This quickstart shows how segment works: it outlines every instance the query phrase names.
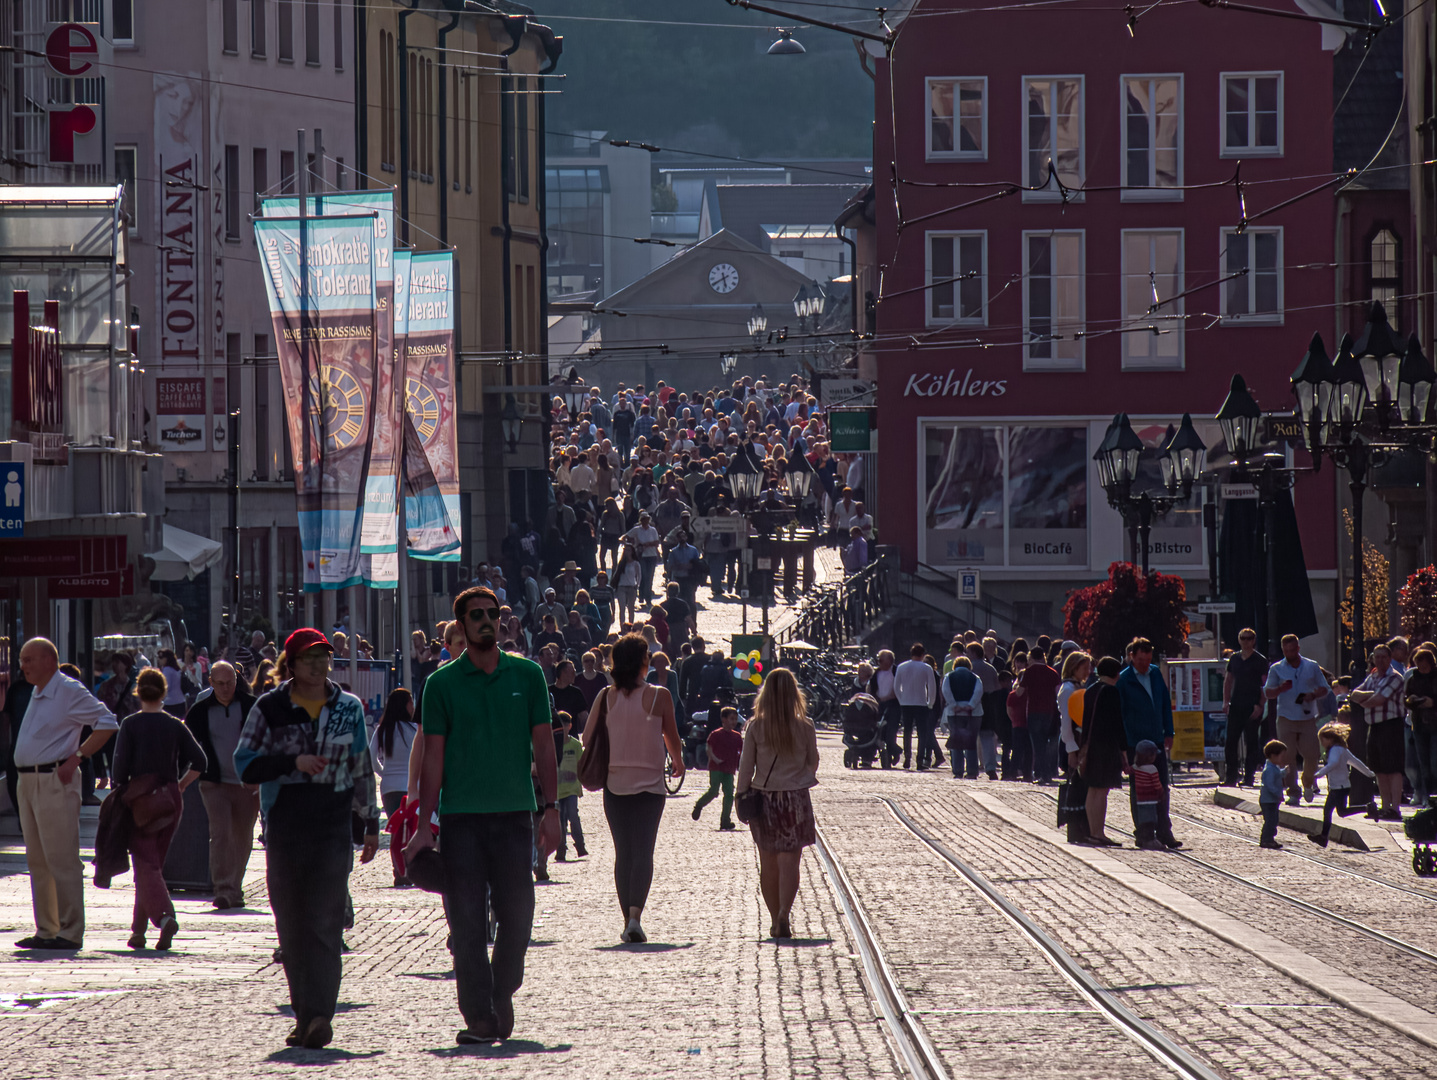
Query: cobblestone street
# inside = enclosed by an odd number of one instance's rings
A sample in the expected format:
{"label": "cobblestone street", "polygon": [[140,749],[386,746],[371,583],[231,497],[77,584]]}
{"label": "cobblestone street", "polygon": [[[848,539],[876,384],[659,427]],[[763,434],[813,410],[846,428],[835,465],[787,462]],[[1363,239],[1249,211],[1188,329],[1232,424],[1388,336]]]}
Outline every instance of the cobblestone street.
{"label": "cobblestone street", "polygon": [[[128,875],[108,892],[88,888],[86,949],[71,959],[37,960],[7,951],[0,959],[0,1043],[14,1077],[254,1076],[334,1063],[347,1075],[469,1075],[472,1056],[501,1059],[503,1076],[719,1077],[896,1076],[903,1072],[831,883],[814,851],[807,854],[791,944],[767,943],[753,847],[745,833],[720,833],[714,808],[700,824],[688,819],[703,774],[694,774],[666,809],[645,946],[619,945],[609,841],[598,798],[582,801],[591,856],[551,867],[552,883],[538,885],[538,913],[513,1042],[461,1050],[442,910],[429,893],[392,889],[386,855],[353,874],[356,913],[332,1049],[285,1049],[287,995],[264,895],[262,850],[252,860],[245,910],[217,914],[203,897],[178,893],[181,931],[170,956],[125,949],[132,894]],[[1437,963],[1382,945],[1176,856],[1123,849],[1097,855],[1053,842],[1051,789],[914,773],[842,770],[838,740],[824,735],[817,816],[915,1016],[951,1077],[1154,1077],[1170,1074],[1096,1010],[1024,937],[875,797],[888,795],[927,832],[988,879],[1129,1007],[1221,1077],[1424,1077],[1430,1068]],[[1402,850],[1261,853],[1252,817],[1211,805],[1211,787],[1178,787],[1175,806],[1186,852],[1424,949],[1437,939],[1437,893],[1412,877]],[[1176,913],[1173,894],[1321,963],[1317,973],[1218,937],[1196,915]],[[29,933],[30,905],[22,852],[14,843],[0,852],[0,925],[9,939]],[[1371,988],[1360,1015],[1343,1004],[1352,984]],[[1126,807],[1114,799],[1111,824],[1126,825]],[[1171,890],[1143,894],[1148,879]]]}

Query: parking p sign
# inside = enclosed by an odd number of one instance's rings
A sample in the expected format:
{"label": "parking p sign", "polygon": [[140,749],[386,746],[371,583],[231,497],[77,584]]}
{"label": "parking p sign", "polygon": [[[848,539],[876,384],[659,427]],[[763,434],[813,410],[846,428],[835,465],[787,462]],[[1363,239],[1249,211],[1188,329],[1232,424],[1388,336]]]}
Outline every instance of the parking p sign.
{"label": "parking p sign", "polygon": [[957,599],[961,601],[978,601],[980,597],[980,579],[979,570],[974,568],[959,569],[957,576],[958,586]]}
{"label": "parking p sign", "polygon": [[0,537],[23,537],[25,516],[25,464],[17,462],[0,462]]}

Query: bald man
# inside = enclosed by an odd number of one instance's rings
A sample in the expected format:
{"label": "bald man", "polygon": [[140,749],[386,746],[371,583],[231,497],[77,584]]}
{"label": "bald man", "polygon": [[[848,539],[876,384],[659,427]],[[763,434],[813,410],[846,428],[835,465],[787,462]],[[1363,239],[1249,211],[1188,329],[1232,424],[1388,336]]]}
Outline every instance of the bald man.
{"label": "bald man", "polygon": [[210,687],[198,696],[184,720],[206,755],[207,765],[198,785],[209,822],[209,866],[214,897],[213,905],[217,910],[244,907],[243,881],[253,846],[254,825],[259,812],[258,787],[241,783],[233,758],[245,721],[256,700],[230,663],[219,661],[210,667]]}
{"label": "bald man", "polygon": [[[39,950],[76,950],[82,947],[84,928],[83,873],[79,850],[79,819],[82,796],[79,766],[109,741],[118,727],[116,718],[78,681],[60,672],[57,648],[47,639],[34,637],[20,651],[20,669],[34,689],[26,710],[14,754],[18,780],[19,811],[30,875],[36,934],[16,942],[17,948]],[[81,743],[81,729],[88,726],[93,733]]]}

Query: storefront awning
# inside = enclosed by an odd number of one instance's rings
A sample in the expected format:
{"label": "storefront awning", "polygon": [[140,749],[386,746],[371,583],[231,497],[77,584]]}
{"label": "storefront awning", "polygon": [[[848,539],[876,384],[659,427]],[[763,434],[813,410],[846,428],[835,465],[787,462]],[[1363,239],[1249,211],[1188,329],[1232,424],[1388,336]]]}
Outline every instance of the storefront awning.
{"label": "storefront awning", "polygon": [[155,564],[155,569],[151,576],[152,580],[169,581],[193,579],[200,573],[222,560],[223,549],[220,543],[170,525],[164,524],[163,529],[163,546],[161,550],[147,555]]}

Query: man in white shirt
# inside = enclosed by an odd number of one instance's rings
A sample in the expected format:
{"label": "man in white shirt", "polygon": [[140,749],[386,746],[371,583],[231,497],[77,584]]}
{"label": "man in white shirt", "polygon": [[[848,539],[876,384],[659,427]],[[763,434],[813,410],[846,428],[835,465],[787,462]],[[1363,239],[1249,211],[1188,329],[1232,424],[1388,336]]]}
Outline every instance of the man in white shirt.
{"label": "man in white shirt", "polygon": [[646,511],[640,514],[639,524],[624,535],[633,542],[640,561],[641,569],[640,597],[646,604],[653,602],[653,583],[655,570],[660,560],[660,552],[661,538],[658,529],[653,526],[650,514]]}
{"label": "man in white shirt", "polygon": [[[1301,755],[1303,788],[1310,803],[1316,798],[1315,773],[1322,753],[1316,733],[1318,727],[1316,701],[1331,691],[1317,663],[1300,655],[1300,642],[1296,635],[1288,634],[1281,639],[1283,658],[1270,666],[1265,686],[1266,700],[1276,700],[1278,739],[1288,747],[1282,765],[1295,768],[1295,755]],[[1294,773],[1289,789],[1289,805],[1300,805],[1300,794]]]}
{"label": "man in white shirt", "polygon": [[569,486],[576,494],[587,495],[592,489],[595,482],[595,474],[593,469],[588,463],[588,455],[580,452],[576,464],[569,469]]}
{"label": "man in white shirt", "polygon": [[[53,643],[37,636],[22,647],[19,664],[26,679],[34,688],[13,754],[19,776],[17,790],[37,934],[15,942],[18,948],[40,950],[79,950],[82,946],[84,930],[84,879],[80,854],[79,821],[82,796],[79,765],[98,751],[119,728],[115,717],[78,681],[58,671],[59,655]],[[81,744],[81,728],[92,727],[92,734]]]}
{"label": "man in white shirt", "polygon": [[865,539],[871,546],[873,539],[873,531],[874,525],[872,517],[865,512],[864,503],[855,503],[856,512],[850,522],[850,527],[856,527],[860,529]]}
{"label": "man in white shirt", "polygon": [[903,731],[904,769],[912,768],[911,744],[914,730],[918,730],[919,756],[919,771],[926,770],[928,764],[927,743],[924,732],[933,726],[932,709],[937,697],[937,680],[933,669],[923,659],[926,651],[923,644],[915,642],[910,651],[910,659],[899,665],[894,677],[894,692],[900,706]]}

